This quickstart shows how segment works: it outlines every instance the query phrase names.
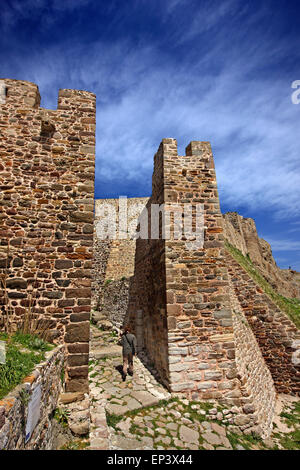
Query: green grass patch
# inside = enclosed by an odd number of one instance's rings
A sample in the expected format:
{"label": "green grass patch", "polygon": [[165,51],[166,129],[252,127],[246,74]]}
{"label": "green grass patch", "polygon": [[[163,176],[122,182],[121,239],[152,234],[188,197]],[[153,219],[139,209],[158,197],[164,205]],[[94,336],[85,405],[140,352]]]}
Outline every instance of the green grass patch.
{"label": "green grass patch", "polygon": [[[215,405],[211,404],[213,403],[206,402],[208,403],[202,402],[200,404],[197,402],[193,402],[190,404],[197,404],[197,405],[199,404],[201,409],[207,412],[208,412],[213,408],[214,408]],[[223,408],[219,407],[221,408],[220,410],[221,412]]]}
{"label": "green grass patch", "polygon": [[225,248],[233,257],[247,272],[250,276],[262,289],[271,299],[278,307],[281,310],[286,313],[293,323],[300,329],[300,300],[296,299],[290,299],[283,296],[277,293],[272,287],[269,283],[258,271],[252,262],[249,256],[244,256],[238,249],[233,246],[226,240],[225,243]]}
{"label": "green grass patch", "polygon": [[118,334],[115,330],[111,330],[109,333],[109,337],[114,338],[118,338]]}
{"label": "green grass patch", "polygon": [[57,408],[54,413],[54,419],[64,427],[67,427],[68,425],[68,420],[70,413],[70,411],[61,408]]}
{"label": "green grass patch", "polygon": [[288,426],[291,427],[299,423],[299,418],[296,418],[293,414],[285,412],[282,412],[280,415],[280,417],[285,418],[285,420]]}
{"label": "green grass patch", "polygon": [[0,340],[4,341],[8,339],[8,334],[4,332],[0,332]]}
{"label": "green grass patch", "polygon": [[242,434],[242,435],[230,432],[227,431],[227,437],[232,446],[233,449],[236,450],[238,445],[241,445],[244,449],[248,450],[252,450],[254,445],[255,446],[259,447],[262,451],[265,447],[265,446],[262,441],[262,439],[258,437],[254,437],[253,435],[248,435]]}
{"label": "green grass patch", "polygon": [[134,434],[140,437],[143,436],[143,433],[141,433],[141,429],[140,428],[137,424],[133,423],[132,423],[129,430],[131,434]]}
{"label": "green grass patch", "polygon": [[173,402],[177,402],[181,401],[177,398],[175,397],[168,400],[164,399],[159,401],[156,405],[151,405],[143,407],[138,409],[132,410],[129,411],[124,414],[125,417],[134,417],[138,415],[145,416],[149,411],[153,411],[156,409],[164,407],[168,404]]}
{"label": "green grass patch", "polygon": [[284,418],[285,421],[288,427],[295,427],[299,426],[300,420],[300,401],[299,401],[297,402],[296,402],[288,408],[287,407],[281,412],[280,417]]}
{"label": "green grass patch", "polygon": [[117,415],[112,413],[108,413],[106,410],[106,415],[107,425],[115,429],[116,429],[117,424],[124,418],[122,415]]}
{"label": "green grass patch", "polygon": [[75,441],[71,441],[61,447],[59,450],[82,450],[86,449],[90,445],[89,441],[85,440],[77,440]]}
{"label": "green grass patch", "polygon": [[[4,333],[0,333],[0,339],[6,342],[6,360],[5,364],[0,364],[0,399],[7,395],[14,387],[21,383],[24,378],[31,373],[35,366],[37,364],[41,362],[45,359],[45,352],[50,350],[54,347],[34,335],[29,335],[18,332],[12,335],[8,335]],[[24,347],[26,351],[21,351]]]}
{"label": "green grass patch", "polygon": [[54,345],[51,345],[42,339],[35,335],[27,334],[25,334],[21,332],[16,332],[11,338],[13,343],[22,345],[28,349],[32,351],[51,351],[54,347]]}
{"label": "green grass patch", "polygon": [[284,449],[289,450],[300,450],[300,430],[296,430],[292,432],[284,435],[280,437],[280,443]]}
{"label": "green grass patch", "polygon": [[109,357],[107,356],[105,356],[100,358],[97,360],[97,364],[98,366],[101,361],[104,362],[108,361],[109,359]]}
{"label": "green grass patch", "polygon": [[97,372],[95,372],[89,375],[91,376],[89,377],[94,378],[98,375],[100,374]]}
{"label": "green grass patch", "polygon": [[228,433],[227,431],[227,437],[233,449],[236,450],[238,445],[242,445],[244,447],[242,443],[241,436],[237,434],[233,433]]}
{"label": "green grass patch", "polygon": [[[183,407],[183,414],[188,412],[190,416],[189,419],[194,422],[201,422],[206,421],[209,419],[207,415],[209,411],[210,410],[215,407],[215,405],[211,403],[207,402],[202,402],[190,401],[187,406],[183,403],[181,403]],[[200,409],[201,410],[205,411],[207,413],[205,415],[200,413],[198,409],[193,409],[192,407],[193,405],[197,405]],[[216,422],[222,425],[223,424],[215,419],[214,422]],[[222,406],[218,411],[222,411],[223,410]]]}

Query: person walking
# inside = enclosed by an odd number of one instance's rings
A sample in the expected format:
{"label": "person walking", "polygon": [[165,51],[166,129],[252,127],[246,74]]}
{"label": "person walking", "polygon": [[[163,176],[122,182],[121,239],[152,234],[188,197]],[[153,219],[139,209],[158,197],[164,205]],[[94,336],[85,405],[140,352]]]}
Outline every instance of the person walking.
{"label": "person walking", "polygon": [[122,378],[125,382],[127,373],[132,376],[133,374],[133,358],[136,354],[137,350],[137,341],[135,335],[131,333],[131,330],[129,326],[125,326],[121,335],[121,340],[123,359],[123,363]]}

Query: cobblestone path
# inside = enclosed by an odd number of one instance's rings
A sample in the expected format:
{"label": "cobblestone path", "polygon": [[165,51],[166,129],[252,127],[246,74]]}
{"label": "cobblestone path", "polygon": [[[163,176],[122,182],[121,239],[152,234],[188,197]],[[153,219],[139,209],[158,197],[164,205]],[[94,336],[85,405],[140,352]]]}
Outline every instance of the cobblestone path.
{"label": "cobblestone path", "polygon": [[[277,416],[276,421],[276,429],[269,439],[262,441],[254,436],[241,433],[232,423],[234,418],[235,408],[227,409],[209,403],[191,402],[184,398],[173,395],[158,383],[150,372],[139,359],[135,358],[133,377],[127,376],[126,381],[122,382],[121,373],[122,358],[121,347],[117,345],[112,332],[103,332],[92,326],[90,362],[89,374],[90,388],[91,421],[90,436],[90,449],[131,450],[174,449],[203,450],[252,450],[278,448],[282,448],[281,441],[283,435],[289,438],[290,433],[300,433],[294,427],[288,426]],[[291,408],[295,411],[295,399],[287,398]],[[283,405],[278,410],[282,411]]]}

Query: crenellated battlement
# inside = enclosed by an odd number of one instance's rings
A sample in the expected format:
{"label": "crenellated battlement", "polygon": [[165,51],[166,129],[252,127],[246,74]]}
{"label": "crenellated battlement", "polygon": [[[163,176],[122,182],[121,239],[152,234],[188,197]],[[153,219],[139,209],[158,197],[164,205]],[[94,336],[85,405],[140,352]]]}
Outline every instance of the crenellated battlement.
{"label": "crenellated battlement", "polygon": [[[26,81],[11,79],[0,79],[0,94],[2,98],[0,104],[19,109],[21,107],[38,109],[40,107],[41,97],[38,86],[34,83]],[[65,112],[88,113],[95,113],[96,96],[94,93],[82,90],[60,89],[58,93],[58,104],[57,109]],[[42,108],[46,112],[52,113],[56,110],[49,110]]]}

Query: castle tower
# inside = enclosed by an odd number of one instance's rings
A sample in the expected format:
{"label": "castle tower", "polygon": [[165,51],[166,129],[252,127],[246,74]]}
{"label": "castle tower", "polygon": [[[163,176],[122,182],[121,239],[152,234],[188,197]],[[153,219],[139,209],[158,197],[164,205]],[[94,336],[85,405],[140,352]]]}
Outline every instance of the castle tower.
{"label": "castle tower", "polygon": [[26,81],[5,79],[0,81],[0,150],[1,154],[0,169],[0,272],[6,284],[6,289],[0,289],[1,321],[3,327],[9,323],[11,327],[16,329],[30,319],[31,328],[47,331],[48,337],[57,342],[65,342],[67,355],[66,370],[66,391],[88,391],[89,318],[90,312],[93,233],[95,134],[95,95],[89,92],[76,90],[59,90],[57,111],[40,108],[40,95],[37,85]]}
{"label": "castle tower", "polygon": [[[175,139],[163,139],[154,158],[154,168],[152,184],[152,195],[147,204],[149,232],[148,239],[138,239],[136,243],[135,269],[130,296],[128,319],[135,328],[138,342],[143,348],[148,360],[158,373],[162,382],[173,392],[184,393],[189,399],[214,400],[236,407],[237,414],[231,421],[245,430],[260,425],[259,431],[260,435],[268,435],[274,410],[275,391],[272,378],[263,358],[256,340],[236,299],[227,270],[222,222],[212,150],[208,142],[192,141],[186,149],[186,156],[177,155],[177,143]],[[157,224],[157,215],[160,211],[162,220]]]}
{"label": "castle tower", "polygon": [[166,311],[169,328],[168,339],[170,382],[172,391],[190,390],[190,394],[202,398],[238,398],[240,394],[238,381],[236,381],[235,352],[233,337],[233,328],[228,285],[228,276],[224,258],[224,240],[214,164],[211,148],[209,142],[191,142],[187,148],[185,156],[177,156],[176,141],[172,141],[172,151],[169,144],[162,143],[162,156],[164,163],[164,198],[167,211],[172,209],[172,205],[179,205],[184,212],[184,206],[192,205],[196,216],[196,205],[200,209],[198,218],[203,211],[203,218],[198,228],[195,221],[193,229],[203,236],[203,240],[191,242],[174,239],[174,233],[170,233],[170,239],[165,241],[166,279],[167,298]]}
{"label": "castle tower", "polygon": [[[149,356],[160,372],[166,385],[174,392],[185,392],[191,397],[203,398],[240,397],[239,385],[236,380],[235,353],[232,322],[228,288],[228,277],[224,259],[224,244],[222,230],[222,219],[219,203],[214,165],[210,144],[206,142],[191,142],[187,148],[185,156],[177,156],[177,143],[175,139],[163,139],[154,160],[153,192],[148,204],[149,224],[154,223],[153,216],[151,222],[151,204],[165,204],[162,213],[165,230],[171,232],[163,237],[161,228],[159,239],[137,240],[136,269],[136,277],[142,277],[140,285],[148,283],[150,294],[147,300],[141,295],[139,306],[143,312],[144,324],[144,336],[142,340]],[[197,209],[199,217],[202,211],[202,227],[197,227],[198,233],[204,230],[204,243],[199,240],[189,241],[184,232],[188,213],[193,211],[195,216]],[[174,220],[178,220],[177,229],[182,232],[180,237],[174,229]],[[194,216],[191,229],[196,230]],[[152,272],[150,281],[148,272]]]}

